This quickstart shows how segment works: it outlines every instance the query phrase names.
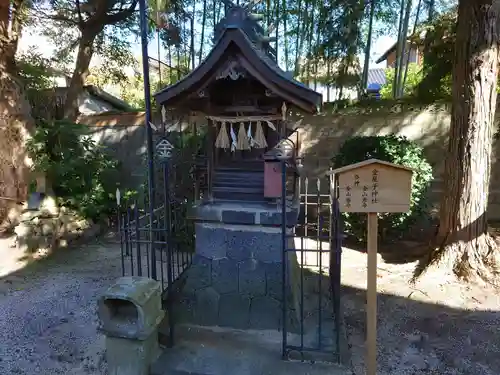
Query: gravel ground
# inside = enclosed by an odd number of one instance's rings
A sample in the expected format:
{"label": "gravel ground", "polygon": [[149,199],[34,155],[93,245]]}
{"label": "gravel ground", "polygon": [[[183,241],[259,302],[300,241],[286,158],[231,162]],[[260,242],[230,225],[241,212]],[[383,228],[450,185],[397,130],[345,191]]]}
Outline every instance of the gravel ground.
{"label": "gravel ground", "polygon": [[[425,278],[415,286],[408,284],[416,263],[400,264],[389,264],[379,257],[378,272],[378,375],[500,375],[500,292],[488,286],[468,285],[460,283],[444,274],[434,274]],[[366,253],[344,248],[342,278],[344,291],[343,304],[348,338],[352,348],[353,367],[356,375],[364,374],[364,356],[366,281]]]}
{"label": "gravel ground", "polygon": [[7,275],[6,264],[15,270],[26,262],[19,261],[23,254],[16,254],[17,250],[8,246],[8,240],[0,240],[0,256],[3,265],[0,285],[0,374],[40,374],[44,375],[59,374],[104,374],[103,339],[97,332],[96,300],[100,293],[120,275],[119,246],[102,243],[96,243],[78,248],[59,252],[54,257],[31,263],[25,267]]}
{"label": "gravel ground", "polygon": [[[28,264],[20,259],[22,255],[8,245],[10,241],[0,238],[0,374],[37,374],[102,375],[106,373],[105,368],[103,338],[97,332],[96,300],[102,291],[120,276],[121,267],[119,246],[103,240],[71,250],[61,251],[55,256]],[[378,339],[379,345],[379,375],[496,375],[500,374],[500,295],[498,291],[482,286],[464,285],[440,276],[426,279],[415,287],[407,284],[415,264],[389,264],[380,259],[378,271],[379,309]],[[363,375],[365,320],[366,254],[345,248],[343,258],[343,307],[352,354],[354,375]]]}

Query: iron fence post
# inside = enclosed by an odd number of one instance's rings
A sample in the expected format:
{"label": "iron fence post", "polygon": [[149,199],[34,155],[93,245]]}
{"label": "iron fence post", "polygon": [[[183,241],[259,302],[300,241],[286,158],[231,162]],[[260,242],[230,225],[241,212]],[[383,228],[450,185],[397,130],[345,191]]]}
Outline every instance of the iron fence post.
{"label": "iron fence post", "polygon": [[141,233],[139,212],[138,205],[137,201],[135,201],[134,208],[135,233],[136,241],[136,248],[137,264],[137,268],[138,276],[142,276],[142,264],[141,245],[141,241],[140,237]]}
{"label": "iron fence post", "polygon": [[284,160],[281,162],[282,166],[282,200],[281,204],[282,214],[281,226],[282,234],[281,232],[282,248],[282,323],[283,327],[282,328],[282,353],[283,359],[286,359],[287,339],[287,293],[286,283],[287,279],[287,255],[286,232],[286,165],[286,161]]}
{"label": "iron fence post", "polygon": [[120,203],[118,203],[117,210],[117,222],[118,232],[120,239],[121,262],[122,272],[122,276],[125,276],[125,258],[124,243],[122,230],[122,226],[121,221],[122,223],[121,216],[121,207]]}
{"label": "iron fence post", "polygon": [[[169,166],[170,160],[165,160],[163,165],[165,198],[164,204],[165,216],[165,234],[167,257],[167,289],[171,290],[174,278],[173,271],[173,253],[172,240],[171,238],[172,234],[171,230],[172,226],[171,211],[170,188],[169,175]],[[172,310],[172,298],[169,293],[167,297],[168,322],[169,326],[169,333],[167,345],[169,347],[173,347],[175,325],[174,316]]]}
{"label": "iron fence post", "polygon": [[148,31],[147,8],[146,0],[139,0],[140,25],[141,29],[141,40],[144,88],[145,106],[145,120],[147,145],[148,167],[148,183],[149,205],[150,226],[149,228],[151,251],[151,277],[155,280],[157,280],[155,241],[153,240],[154,232],[153,228],[154,224],[154,203],[155,199],[154,178],[153,138],[150,124],[152,119],[151,112],[151,99],[149,73],[148,40]]}
{"label": "iron fence post", "polygon": [[341,226],[341,218],[338,199],[338,192],[337,190],[338,186],[337,175],[331,176],[332,196],[332,208],[334,220],[333,227],[334,228],[333,232],[334,234],[332,243],[334,251],[334,256],[330,262],[334,272],[333,281],[334,309],[335,328],[336,334],[335,338],[338,361],[340,364],[340,331],[341,327],[340,312],[340,303],[341,265],[342,239]]}

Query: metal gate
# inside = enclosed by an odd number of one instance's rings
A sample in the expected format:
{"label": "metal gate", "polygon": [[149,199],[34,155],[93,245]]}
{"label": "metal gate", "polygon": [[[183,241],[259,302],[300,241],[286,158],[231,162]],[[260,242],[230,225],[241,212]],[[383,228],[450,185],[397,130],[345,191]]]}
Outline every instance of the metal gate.
{"label": "metal gate", "polygon": [[[193,133],[180,130],[173,132],[160,131],[154,134],[153,170],[153,189],[142,189],[133,200],[116,197],[119,204],[118,224],[120,237],[122,272],[123,276],[146,276],[161,282],[163,307],[171,312],[176,294],[182,286],[184,273],[190,265],[194,251],[194,224],[188,217],[189,206],[198,198],[200,175],[197,161],[202,157],[200,153],[204,140],[203,134],[199,134],[194,126]],[[173,345],[174,327],[174,314],[170,313],[168,317],[169,332],[167,345]],[[148,191],[153,194],[153,199],[149,198]]]}
{"label": "metal gate", "polygon": [[[307,359],[310,354],[322,354],[333,355],[329,359],[340,363],[341,329],[340,292],[341,278],[341,236],[340,217],[334,176],[329,174],[316,178],[300,178],[297,174],[291,173],[285,162],[282,162],[282,217],[286,220],[282,220],[283,272],[283,301],[288,301],[283,305],[283,357],[288,358],[297,352],[302,360]],[[300,211],[298,219],[294,226],[287,224],[287,208],[293,200],[300,202]]]}

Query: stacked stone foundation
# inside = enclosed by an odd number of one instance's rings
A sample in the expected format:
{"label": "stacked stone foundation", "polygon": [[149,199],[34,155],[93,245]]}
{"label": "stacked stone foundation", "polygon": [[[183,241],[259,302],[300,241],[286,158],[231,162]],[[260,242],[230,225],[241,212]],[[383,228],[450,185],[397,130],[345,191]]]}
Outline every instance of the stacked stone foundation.
{"label": "stacked stone foundation", "polygon": [[[175,309],[177,320],[199,325],[228,327],[242,329],[279,330],[283,324],[283,276],[282,231],[281,227],[271,226],[229,224],[218,222],[201,222],[196,224],[196,254],[187,275],[186,283],[183,289],[181,297]],[[297,326],[293,293],[290,281],[286,280],[285,285],[288,325],[289,329]],[[287,258],[287,267],[299,267],[291,258]]]}

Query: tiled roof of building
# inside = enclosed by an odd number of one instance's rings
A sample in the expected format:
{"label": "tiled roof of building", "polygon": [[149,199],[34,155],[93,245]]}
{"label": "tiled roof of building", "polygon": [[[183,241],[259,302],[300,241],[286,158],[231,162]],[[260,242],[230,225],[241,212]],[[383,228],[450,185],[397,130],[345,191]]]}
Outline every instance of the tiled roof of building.
{"label": "tiled roof of building", "polygon": [[386,80],[385,69],[381,68],[375,68],[373,69],[369,69],[368,74],[368,78],[367,83],[368,85],[373,84],[377,84],[382,85],[386,84]]}

